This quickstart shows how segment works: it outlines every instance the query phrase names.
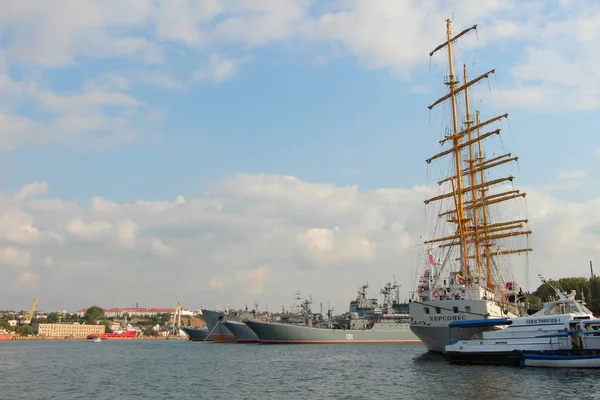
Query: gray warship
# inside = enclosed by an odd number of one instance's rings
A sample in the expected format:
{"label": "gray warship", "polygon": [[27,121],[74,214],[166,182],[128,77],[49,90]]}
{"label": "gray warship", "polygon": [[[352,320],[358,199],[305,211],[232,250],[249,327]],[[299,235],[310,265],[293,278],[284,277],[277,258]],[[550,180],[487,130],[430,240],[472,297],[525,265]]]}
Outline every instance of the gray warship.
{"label": "gray warship", "polygon": [[326,317],[322,314],[313,314],[310,308],[312,301],[305,300],[301,306],[302,318],[275,321],[245,320],[244,323],[251,328],[258,337],[261,344],[397,344],[420,343],[419,339],[410,329],[410,320],[408,312],[408,304],[399,302],[399,286],[394,282],[385,285],[381,292],[384,301],[380,307],[377,299],[367,298],[366,292],[368,284],[362,285],[358,292],[357,299],[350,301],[349,312],[334,318],[329,309]]}
{"label": "gray warship", "polygon": [[182,326],[181,328],[188,336],[189,340],[194,341],[212,341],[212,337],[209,337],[209,330],[205,327],[200,327]]}
{"label": "gray warship", "polygon": [[233,311],[217,311],[202,309],[203,316],[210,336],[214,343],[258,343],[258,338],[251,329],[240,321],[250,318],[256,318],[263,314],[258,311],[258,304],[254,304],[255,308],[250,311],[248,309]]}
{"label": "gray warship", "polygon": [[234,335],[236,339],[237,343],[258,343],[259,339],[257,335],[244,323],[236,320],[225,320],[223,323],[227,329],[229,329]]}
{"label": "gray warship", "polygon": [[223,313],[218,311],[202,309],[202,313],[210,336],[214,342],[218,343],[229,342],[236,342],[235,335],[223,324],[223,320],[224,320],[227,313]]}

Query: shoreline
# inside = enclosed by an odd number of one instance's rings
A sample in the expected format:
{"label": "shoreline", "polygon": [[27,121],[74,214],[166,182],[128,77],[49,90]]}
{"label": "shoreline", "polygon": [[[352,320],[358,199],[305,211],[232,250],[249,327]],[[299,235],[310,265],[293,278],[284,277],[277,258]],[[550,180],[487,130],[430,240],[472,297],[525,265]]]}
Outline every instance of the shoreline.
{"label": "shoreline", "polygon": [[[6,341],[23,340],[77,340],[82,341],[91,340],[84,337],[58,337],[36,336],[15,336]],[[134,337],[136,338],[118,339],[102,339],[102,341],[126,341],[149,340],[188,340],[188,338],[181,338],[155,337]]]}

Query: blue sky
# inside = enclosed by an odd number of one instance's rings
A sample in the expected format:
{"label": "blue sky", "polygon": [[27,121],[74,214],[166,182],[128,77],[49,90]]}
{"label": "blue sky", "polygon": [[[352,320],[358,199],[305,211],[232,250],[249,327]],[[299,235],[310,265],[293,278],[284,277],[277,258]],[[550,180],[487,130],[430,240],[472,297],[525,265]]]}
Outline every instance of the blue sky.
{"label": "blue sky", "polygon": [[[470,78],[495,67],[497,74],[477,87],[476,104],[488,118],[508,111],[502,139],[505,150],[520,156],[516,184],[534,191],[528,208],[539,214],[538,228],[567,226],[584,237],[564,246],[580,250],[578,264],[599,253],[595,221],[574,228],[571,213],[585,216],[597,201],[600,140],[596,132],[600,102],[598,56],[590,50],[600,43],[600,7],[593,2],[543,1],[510,2],[473,2],[347,1],[299,1],[223,2],[218,0],[182,2],[130,1],[71,3],[65,0],[54,4],[10,2],[0,21],[0,131],[0,191],[4,193],[6,218],[21,213],[14,229],[59,238],[55,244],[19,238],[8,228],[3,240],[8,276],[25,286],[13,293],[16,307],[33,293],[45,293],[47,307],[72,307],[103,300],[84,293],[61,297],[39,285],[44,276],[85,276],[87,264],[104,280],[112,269],[128,268],[133,276],[169,265],[182,273],[198,275],[198,284],[182,294],[191,307],[199,305],[193,290],[205,289],[207,306],[239,303],[252,296],[276,302],[296,288],[280,285],[282,292],[271,291],[282,271],[298,271],[298,262],[311,264],[321,276],[332,278],[341,272],[341,263],[363,265],[383,283],[395,260],[412,260],[410,247],[418,242],[419,223],[382,206],[381,189],[394,189],[395,196],[420,207],[425,196],[418,188],[433,183],[425,162],[442,134],[443,112],[426,110],[428,105],[443,93],[444,54],[429,59],[427,53],[443,40],[445,18],[454,14],[456,31],[478,22],[480,30],[458,46],[458,57],[471,67]],[[211,247],[210,255],[190,253],[195,233],[209,231],[205,219],[185,228],[192,232],[184,244],[176,237],[151,235],[185,218],[159,214],[148,216],[134,204],[172,202],[180,195],[189,203],[244,203],[260,197],[264,208],[282,206],[277,215],[301,208],[303,215],[280,219],[264,232],[289,232],[290,252],[274,255],[242,253],[257,245],[239,238],[241,228],[224,221],[262,216],[256,208],[238,210],[214,224],[230,229],[219,237],[226,243],[227,234],[241,241],[237,262],[222,261],[226,251]],[[339,202],[350,196],[344,187],[358,185],[354,207],[336,221],[315,220],[316,213],[298,198],[324,195],[322,202]],[[79,235],[110,250],[122,238],[129,252],[121,258],[103,261],[101,256],[85,256]],[[333,297],[343,303],[366,278],[357,266]],[[403,226],[402,238],[393,238],[368,225],[374,214]],[[309,229],[316,237],[329,256],[302,253],[295,244]],[[94,197],[118,203],[113,215],[105,215],[93,208]],[[338,244],[323,244],[337,225],[349,232]],[[253,280],[257,289],[247,294],[228,282]],[[176,294],[166,291],[147,300],[156,303],[175,302]],[[365,240],[373,246],[368,256],[347,251]],[[279,190],[290,190],[290,204],[279,204]],[[215,257],[215,262],[195,266],[194,257]],[[285,189],[287,175],[299,179],[292,189]],[[15,195],[34,182],[33,195]],[[162,254],[150,262],[143,258],[152,250]],[[556,260],[549,272],[560,276],[561,267]],[[571,261],[570,249],[554,259]],[[311,201],[314,207],[326,209],[330,206]],[[131,221],[136,228],[124,228],[123,221]],[[392,250],[397,239],[405,248]],[[548,232],[548,243],[560,236]],[[264,238],[264,248],[277,245]],[[543,253],[535,262],[546,265]],[[309,283],[316,275],[304,274]]]}
{"label": "blue sky", "polygon": [[[25,181],[40,179],[50,182],[59,179],[52,190],[62,197],[86,198],[101,192],[109,198],[120,201],[133,201],[140,197],[156,200],[165,199],[165,192],[196,196],[201,186],[222,176],[240,172],[294,175],[307,180],[334,183],[340,185],[357,184],[368,189],[419,184],[424,177],[401,173],[402,165],[418,164],[423,167],[422,157],[417,157],[416,151],[402,151],[403,147],[419,147],[427,137],[427,110],[421,105],[406,101],[409,84],[390,77],[387,71],[366,71],[353,60],[344,58],[323,66],[316,66],[304,58],[295,58],[275,66],[267,60],[257,59],[228,81],[217,84],[210,82],[190,85],[182,91],[165,91],[150,87],[135,88],[131,93],[160,110],[162,120],[150,125],[139,141],[125,146],[100,151],[59,146],[48,152],[48,146],[22,149],[11,155],[21,170],[34,158],[46,166],[43,176],[39,176],[39,166],[31,165],[28,175],[13,177],[12,189],[18,187]],[[55,81],[57,87],[67,86],[68,76],[62,76]],[[70,165],[78,165],[81,169],[70,171]],[[60,184],[61,174],[69,183]],[[123,191],[122,182],[125,178],[128,187]],[[415,114],[421,115],[420,120],[413,118]],[[78,69],[75,74],[86,74]]]}

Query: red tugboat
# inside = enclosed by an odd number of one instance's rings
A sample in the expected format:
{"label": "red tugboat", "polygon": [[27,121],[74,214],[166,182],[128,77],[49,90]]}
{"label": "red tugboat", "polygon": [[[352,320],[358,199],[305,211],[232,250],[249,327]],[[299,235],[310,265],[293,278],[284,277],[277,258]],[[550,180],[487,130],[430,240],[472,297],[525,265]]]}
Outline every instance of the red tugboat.
{"label": "red tugboat", "polygon": [[129,325],[123,329],[116,330],[110,333],[106,333],[98,334],[94,333],[87,335],[87,339],[99,338],[103,340],[109,340],[130,339],[134,339],[137,335],[137,331]]}
{"label": "red tugboat", "polygon": [[0,341],[7,340],[11,340],[13,335],[13,333],[3,329],[0,329]]}

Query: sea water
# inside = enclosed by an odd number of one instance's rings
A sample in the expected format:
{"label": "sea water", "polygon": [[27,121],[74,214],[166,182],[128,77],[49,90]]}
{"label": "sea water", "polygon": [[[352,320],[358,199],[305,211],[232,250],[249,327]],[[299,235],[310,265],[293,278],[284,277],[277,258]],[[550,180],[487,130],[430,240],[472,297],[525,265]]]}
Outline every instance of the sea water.
{"label": "sea water", "polygon": [[132,341],[15,341],[0,342],[0,399],[327,399],[475,399],[600,398],[600,370],[543,369],[496,366],[460,366],[448,364],[442,356],[427,353],[422,345],[287,345],[223,344],[178,340]]}

